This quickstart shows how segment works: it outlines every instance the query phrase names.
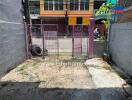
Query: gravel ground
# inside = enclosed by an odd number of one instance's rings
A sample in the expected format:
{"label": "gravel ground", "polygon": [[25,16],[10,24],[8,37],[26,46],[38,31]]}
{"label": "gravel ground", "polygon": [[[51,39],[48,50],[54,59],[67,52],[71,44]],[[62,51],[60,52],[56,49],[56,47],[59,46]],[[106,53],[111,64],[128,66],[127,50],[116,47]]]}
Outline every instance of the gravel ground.
{"label": "gravel ground", "polygon": [[[1,79],[0,86],[0,100],[128,100],[123,95],[122,93],[116,90],[121,90],[121,87],[118,86],[122,83],[120,83],[114,82],[114,77],[117,81],[121,77],[115,77],[113,74],[111,75],[112,72],[108,72],[110,70],[110,66],[106,63],[101,60],[95,59],[91,61],[87,61],[92,63],[92,64],[96,62],[96,64],[106,70],[105,71],[92,69],[90,69],[94,67],[90,63],[86,66],[87,65],[84,65],[85,60],[78,60],[72,59],[69,57],[63,57],[58,60],[49,57],[44,60],[43,60],[39,58],[25,61],[25,62],[10,72],[5,76]],[[95,69],[100,69],[99,67]],[[110,77],[113,75],[113,78]],[[109,81],[106,80],[109,79]],[[108,73],[106,74],[107,71]],[[109,77],[107,76],[110,75]],[[105,78],[100,78],[103,77]]]}

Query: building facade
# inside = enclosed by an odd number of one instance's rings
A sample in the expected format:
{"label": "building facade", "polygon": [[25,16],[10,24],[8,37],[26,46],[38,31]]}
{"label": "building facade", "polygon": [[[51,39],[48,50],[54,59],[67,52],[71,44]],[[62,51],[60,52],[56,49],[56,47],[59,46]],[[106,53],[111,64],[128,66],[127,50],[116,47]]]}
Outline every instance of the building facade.
{"label": "building facade", "polygon": [[35,36],[40,37],[41,35],[41,31],[40,26],[41,22],[40,17],[40,0],[29,0],[29,6],[30,20],[30,25],[31,23],[30,28],[33,36]]}
{"label": "building facade", "polygon": [[40,0],[29,0],[29,7],[30,19],[32,24],[35,24],[39,22],[40,24],[40,16],[39,18],[40,12]]}
{"label": "building facade", "polygon": [[[43,24],[57,24],[59,28],[58,27],[59,35],[70,35],[72,31],[71,26],[78,24],[82,24],[84,28],[84,35],[88,34],[87,33],[87,26],[89,23],[89,19],[90,17],[95,15],[96,12],[104,2],[105,4],[107,0],[29,0],[29,7],[31,22],[32,25],[37,24],[41,24],[41,18]],[[40,26],[35,25],[33,29],[34,30],[39,32],[37,34],[41,33],[40,32],[40,28],[37,28]]]}
{"label": "building facade", "polygon": [[[89,18],[92,17],[94,8],[93,5],[94,7],[94,0],[40,0],[40,13],[41,23],[44,24],[56,24],[58,27],[58,31],[59,35],[70,35],[72,30],[71,27],[71,26],[76,25],[81,25],[83,26],[84,34],[88,32],[85,31],[87,31],[86,27],[90,24],[90,22]],[[51,28],[49,31],[52,30]]]}

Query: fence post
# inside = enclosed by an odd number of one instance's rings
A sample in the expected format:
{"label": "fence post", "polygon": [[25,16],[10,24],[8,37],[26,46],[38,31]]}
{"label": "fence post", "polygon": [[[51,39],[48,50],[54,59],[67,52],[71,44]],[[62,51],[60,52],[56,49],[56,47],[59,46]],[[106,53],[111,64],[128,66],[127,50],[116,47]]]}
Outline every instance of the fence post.
{"label": "fence post", "polygon": [[58,36],[59,30],[58,32],[59,28],[57,24],[57,31],[56,29],[57,33],[57,55],[58,57],[57,58],[59,59],[59,54],[60,56],[59,51],[59,34]]}
{"label": "fence post", "polygon": [[74,57],[74,26],[72,26],[72,57]]}
{"label": "fence post", "polygon": [[94,36],[93,32],[94,34],[94,29],[95,19],[94,18],[90,18],[90,24],[88,28],[89,35],[87,36],[89,36],[88,39],[88,58],[93,58],[93,54],[94,46]]}
{"label": "fence post", "polygon": [[28,27],[27,29],[28,26],[26,22],[24,22],[24,27],[25,35],[25,39],[26,51],[26,57],[28,60],[29,56],[29,46],[28,33],[27,35]]}
{"label": "fence post", "polygon": [[43,28],[44,30],[43,26],[44,27],[42,23],[42,19],[41,18],[41,23],[40,28],[41,26],[41,32],[42,44],[42,59],[45,59],[44,51],[45,53],[44,48],[45,50],[44,43],[44,35]]}
{"label": "fence post", "polygon": [[83,41],[83,25],[81,25],[81,35],[80,33],[81,37],[80,35],[81,41],[81,56],[83,53],[83,43],[82,45]]}

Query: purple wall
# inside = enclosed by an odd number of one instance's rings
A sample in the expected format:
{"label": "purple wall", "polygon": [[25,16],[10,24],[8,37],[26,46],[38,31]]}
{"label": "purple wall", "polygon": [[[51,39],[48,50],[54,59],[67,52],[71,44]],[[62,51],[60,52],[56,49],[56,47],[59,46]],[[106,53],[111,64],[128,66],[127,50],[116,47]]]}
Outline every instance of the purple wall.
{"label": "purple wall", "polygon": [[[65,19],[63,18],[43,18],[42,21],[43,19],[43,24],[53,24],[58,24],[58,35],[64,35],[66,33],[66,29],[65,26],[66,28],[65,23]],[[49,25],[49,29],[50,31],[54,30],[54,26],[53,28],[52,25],[51,26],[51,28]]]}

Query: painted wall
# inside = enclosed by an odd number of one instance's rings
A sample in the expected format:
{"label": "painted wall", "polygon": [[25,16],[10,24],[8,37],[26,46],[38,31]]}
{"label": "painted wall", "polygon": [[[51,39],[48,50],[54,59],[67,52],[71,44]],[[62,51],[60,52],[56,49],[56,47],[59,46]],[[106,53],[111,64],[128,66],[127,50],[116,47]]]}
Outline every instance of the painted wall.
{"label": "painted wall", "polygon": [[131,75],[132,75],[132,22],[129,22],[125,23],[121,23],[113,24],[111,28],[110,39],[110,44],[109,42],[110,50],[111,55],[112,53],[112,57],[113,61],[117,64],[117,66],[127,73]]}
{"label": "painted wall", "polygon": [[5,73],[14,67],[18,64],[22,62],[25,58],[25,42],[24,27],[22,18],[21,9],[21,0],[0,0],[0,77]]}

